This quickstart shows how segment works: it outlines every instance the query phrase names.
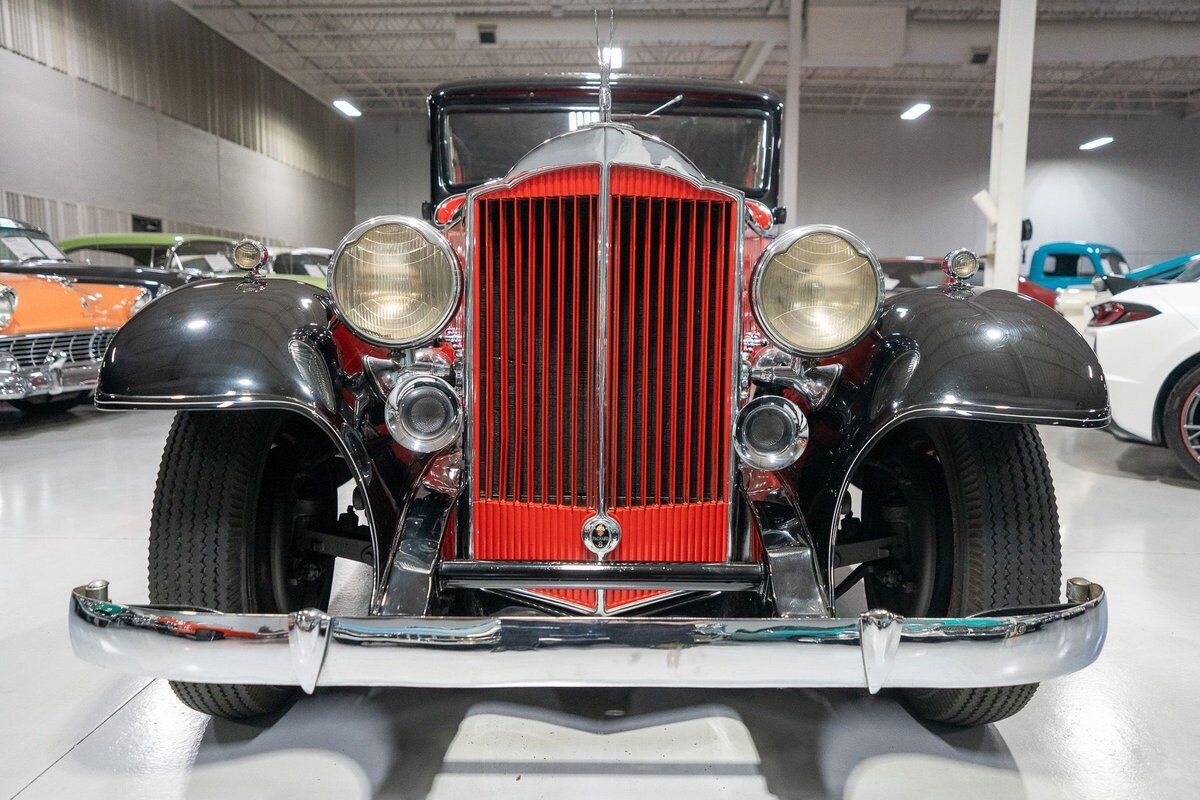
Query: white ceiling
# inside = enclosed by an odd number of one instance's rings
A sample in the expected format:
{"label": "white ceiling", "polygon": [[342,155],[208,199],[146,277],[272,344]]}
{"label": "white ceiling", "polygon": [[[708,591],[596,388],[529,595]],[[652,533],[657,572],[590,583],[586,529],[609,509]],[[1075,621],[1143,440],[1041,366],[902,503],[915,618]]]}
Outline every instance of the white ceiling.
{"label": "white ceiling", "polygon": [[[425,94],[439,82],[469,77],[595,71],[593,11],[602,4],[580,0],[545,2],[494,0],[452,3],[375,0],[176,0],[179,4],[324,102],[346,96],[366,112],[423,111]],[[897,112],[918,99],[929,99],[942,114],[990,114],[996,55],[983,65],[969,64],[972,47],[993,45],[1000,0],[810,0],[806,19],[810,40],[801,78],[801,106],[805,110]],[[1200,114],[1200,0],[1040,0],[1032,102],[1034,114]],[[616,43],[624,49],[624,71],[643,74],[747,79],[782,93],[786,66],[786,3],[782,0],[631,0],[617,4]],[[866,5],[868,16],[882,16],[888,7],[907,6],[902,23],[876,27],[873,38],[841,33],[816,41],[814,32]],[[498,44],[480,45],[477,32],[479,25],[496,25]]]}

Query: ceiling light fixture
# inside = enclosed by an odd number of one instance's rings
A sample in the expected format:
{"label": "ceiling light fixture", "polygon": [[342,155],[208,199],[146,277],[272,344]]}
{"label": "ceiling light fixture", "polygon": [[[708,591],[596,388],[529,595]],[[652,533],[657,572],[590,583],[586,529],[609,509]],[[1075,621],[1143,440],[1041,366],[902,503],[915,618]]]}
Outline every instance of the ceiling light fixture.
{"label": "ceiling light fixture", "polygon": [[345,99],[333,100],[333,106],[347,117],[360,117],[362,113],[353,103]]}
{"label": "ceiling light fixture", "polygon": [[1079,150],[1091,150],[1103,147],[1114,142],[1116,140],[1111,136],[1102,136],[1079,145]]}
{"label": "ceiling light fixture", "polygon": [[917,102],[900,115],[901,119],[908,121],[914,120],[922,116],[931,109],[931,105],[926,102]]}

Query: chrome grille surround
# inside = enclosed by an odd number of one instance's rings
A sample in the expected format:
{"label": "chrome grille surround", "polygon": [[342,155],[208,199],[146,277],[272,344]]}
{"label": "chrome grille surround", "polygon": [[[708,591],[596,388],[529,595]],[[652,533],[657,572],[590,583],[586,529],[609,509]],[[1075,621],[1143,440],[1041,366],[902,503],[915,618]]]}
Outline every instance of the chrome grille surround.
{"label": "chrome grille surround", "polygon": [[[516,185],[537,174],[571,167],[600,166],[600,189],[596,246],[598,318],[596,334],[597,384],[593,398],[595,417],[598,421],[598,462],[590,466],[596,473],[595,515],[605,516],[608,506],[605,490],[605,420],[607,357],[607,272],[610,266],[608,217],[612,198],[608,183],[612,165],[625,165],[667,173],[700,189],[724,195],[734,203],[734,250],[730,262],[734,267],[730,280],[732,315],[729,344],[729,409],[728,430],[732,433],[742,402],[739,391],[740,348],[745,301],[743,274],[744,197],[741,192],[707,180],[685,156],[658,139],[642,134],[625,124],[599,123],[548,140],[517,163],[506,177],[480,185],[468,192],[465,204],[466,235],[464,303],[465,425],[463,445],[467,484],[472,487],[477,479],[473,435],[479,400],[475,395],[474,350],[476,343],[475,319],[475,245],[478,221],[474,212],[479,195]],[[736,455],[730,443],[726,468],[727,515],[726,561],[733,560],[737,554],[734,518],[736,511]],[[459,552],[475,559],[475,491],[471,491],[459,529]],[[558,603],[571,609],[607,614],[603,590],[598,590],[594,609],[568,602]],[[675,597],[680,592],[668,592],[621,606],[621,612]],[[536,599],[544,603],[551,599],[539,594]]]}

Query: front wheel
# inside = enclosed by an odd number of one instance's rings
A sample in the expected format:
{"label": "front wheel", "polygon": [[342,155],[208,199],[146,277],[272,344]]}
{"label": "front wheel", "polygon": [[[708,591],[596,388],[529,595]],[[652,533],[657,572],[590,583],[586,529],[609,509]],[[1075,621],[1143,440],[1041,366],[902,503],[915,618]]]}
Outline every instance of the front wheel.
{"label": "front wheel", "polygon": [[[149,583],[151,604],[204,607],[231,613],[284,613],[305,608],[327,609],[333,574],[333,557],[295,551],[291,543],[297,530],[332,530],[337,518],[337,488],[346,478],[332,448],[310,430],[306,421],[285,411],[249,411],[187,411],[177,413],[165,446],[157,483],[150,528]],[[265,715],[282,709],[297,693],[291,687],[170,682],[180,701],[199,712],[230,719]]]}
{"label": "front wheel", "polygon": [[[864,585],[869,606],[908,616],[962,616],[993,609],[1058,603],[1061,567],[1058,515],[1047,458],[1035,426],[953,420],[928,420],[903,426],[880,443],[854,480],[862,491],[862,524],[868,537],[894,536],[899,546],[891,557],[869,564]],[[922,719],[965,727],[989,723],[1012,716],[1029,702],[1038,685],[966,689],[903,690],[907,703]]]}
{"label": "front wheel", "polygon": [[1162,429],[1166,444],[1187,472],[1193,477],[1200,481],[1200,365],[1182,376],[1169,393],[1163,408]]}

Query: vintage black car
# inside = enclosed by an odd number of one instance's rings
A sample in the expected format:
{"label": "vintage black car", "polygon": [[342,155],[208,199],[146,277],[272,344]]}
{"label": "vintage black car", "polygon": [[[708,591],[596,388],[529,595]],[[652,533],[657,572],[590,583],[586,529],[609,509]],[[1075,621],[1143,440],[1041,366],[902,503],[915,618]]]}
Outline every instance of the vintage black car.
{"label": "vintage black car", "polygon": [[[921,717],[965,726],[1001,719],[1021,709],[1040,681],[1080,669],[1097,658],[1107,629],[1103,590],[1081,577],[1061,584],[1058,515],[1037,424],[1102,427],[1110,418],[1104,377],[1087,345],[1060,316],[1011,292],[970,287],[976,256],[955,250],[945,264],[950,284],[884,297],[881,267],[865,241],[834,225],[807,223],[778,233],[780,100],[770,93],[735,83],[598,77],[463,82],[436,89],[428,100],[434,149],[429,221],[396,215],[368,220],[349,232],[334,253],[327,289],[261,278],[254,242],[238,245],[245,281],[199,281],[152,303],[117,335],[101,374],[97,403],[103,409],[175,409],[150,520],[150,606],[111,601],[105,580],[78,587],[72,595],[70,635],[80,657],[117,669],[169,678],[186,705],[222,717],[272,713],[299,691],[331,686],[499,687],[530,686],[847,687],[900,690]],[[365,562],[374,578],[365,615],[327,613],[337,559]],[[867,611],[838,614],[849,590],[865,594]]]}

